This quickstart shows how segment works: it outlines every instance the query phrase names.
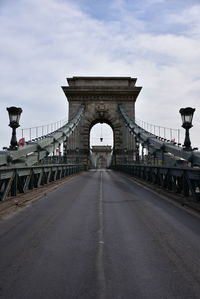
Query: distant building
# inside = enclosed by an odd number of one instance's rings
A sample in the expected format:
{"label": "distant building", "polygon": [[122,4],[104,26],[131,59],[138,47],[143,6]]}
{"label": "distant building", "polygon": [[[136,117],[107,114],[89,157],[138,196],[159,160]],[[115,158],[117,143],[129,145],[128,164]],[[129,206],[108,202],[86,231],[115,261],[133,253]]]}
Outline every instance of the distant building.
{"label": "distant building", "polygon": [[92,146],[91,151],[91,164],[92,168],[100,169],[105,168],[109,168],[111,163],[112,153],[112,147],[110,146]]}

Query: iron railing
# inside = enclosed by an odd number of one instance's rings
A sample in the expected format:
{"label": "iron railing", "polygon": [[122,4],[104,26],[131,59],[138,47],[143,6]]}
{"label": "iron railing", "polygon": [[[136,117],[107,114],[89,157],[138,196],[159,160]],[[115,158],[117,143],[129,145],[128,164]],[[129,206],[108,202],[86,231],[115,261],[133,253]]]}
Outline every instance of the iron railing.
{"label": "iron railing", "polygon": [[65,125],[68,122],[67,119],[62,119],[62,120],[54,122],[49,124],[43,125],[27,128],[21,128],[21,136],[23,139],[24,137],[26,141],[29,141],[33,139],[38,138],[40,137],[51,133],[54,132]]}
{"label": "iron railing", "polygon": [[188,168],[168,167],[162,166],[142,165],[136,164],[130,165],[126,165],[120,164],[122,165],[117,165],[112,168],[126,173],[132,176],[146,181],[150,183],[155,184],[167,190],[183,196],[184,197],[188,197],[194,200],[200,201],[200,168],[194,168],[186,167]]}
{"label": "iron railing", "polygon": [[55,164],[53,165],[41,165],[29,167],[21,167],[13,168],[5,167],[0,168],[0,201],[4,200],[10,196],[15,196],[19,193],[24,193],[28,190],[30,190],[60,179],[65,177],[79,172],[84,170],[84,165],[79,165]]}
{"label": "iron railing", "polygon": [[149,123],[136,118],[135,121],[136,124],[143,129],[149,132],[150,133],[163,138],[172,142],[177,142],[175,143],[180,144],[180,138],[181,130],[162,126]]}

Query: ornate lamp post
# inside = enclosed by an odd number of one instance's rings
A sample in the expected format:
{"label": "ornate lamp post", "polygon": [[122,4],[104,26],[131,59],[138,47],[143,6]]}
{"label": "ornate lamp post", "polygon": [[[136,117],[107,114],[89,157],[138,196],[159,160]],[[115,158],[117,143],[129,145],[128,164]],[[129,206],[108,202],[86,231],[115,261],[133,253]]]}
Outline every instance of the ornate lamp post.
{"label": "ornate lamp post", "polygon": [[10,142],[10,146],[9,149],[12,150],[16,150],[18,147],[16,135],[16,128],[18,128],[20,126],[19,123],[20,116],[22,112],[22,109],[17,107],[8,107],[7,110],[9,115],[10,123],[9,125],[12,129],[12,137]]}
{"label": "ornate lamp post", "polygon": [[181,108],[179,111],[181,115],[182,119],[182,127],[186,130],[185,134],[184,149],[184,150],[189,151],[191,151],[192,150],[191,143],[189,135],[189,129],[193,126],[192,123],[193,116],[195,109],[195,108],[188,107],[186,108]]}

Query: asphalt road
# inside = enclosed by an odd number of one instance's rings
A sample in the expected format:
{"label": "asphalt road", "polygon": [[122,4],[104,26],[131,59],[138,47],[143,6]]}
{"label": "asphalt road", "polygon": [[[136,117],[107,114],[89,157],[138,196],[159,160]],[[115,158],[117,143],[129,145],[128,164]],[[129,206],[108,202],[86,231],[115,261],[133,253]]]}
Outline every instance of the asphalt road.
{"label": "asphalt road", "polygon": [[162,196],[142,187],[124,175],[110,171],[103,170],[84,173],[72,179],[39,200],[34,202],[24,209],[19,208],[19,212],[0,222],[0,298],[7,299],[80,299],[127,299],[131,298],[160,299],[178,298],[183,299],[200,298],[200,217],[166,200]]}

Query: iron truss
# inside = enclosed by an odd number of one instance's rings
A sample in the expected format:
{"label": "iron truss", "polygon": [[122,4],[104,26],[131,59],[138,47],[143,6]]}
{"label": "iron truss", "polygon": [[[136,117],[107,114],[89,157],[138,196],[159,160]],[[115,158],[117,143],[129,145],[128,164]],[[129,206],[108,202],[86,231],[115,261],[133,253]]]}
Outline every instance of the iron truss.
{"label": "iron truss", "polygon": [[15,168],[9,167],[0,167],[0,202],[11,196],[15,196],[20,193],[25,193],[26,191],[34,189],[49,183],[79,172],[83,170],[83,166],[76,164],[77,165],[61,164],[56,164],[52,165],[43,165],[27,167],[28,166]]}
{"label": "iron truss", "polygon": [[81,104],[79,109],[77,113],[72,120],[57,130],[49,134],[40,137],[28,142],[24,147],[20,147],[16,150],[12,150],[0,151],[0,167],[5,166],[15,167],[26,166],[31,166],[37,163],[46,157],[56,149],[62,143],[67,141],[69,137],[77,127],[80,121],[85,109],[85,104]]}
{"label": "iron truss", "polygon": [[112,167],[116,170],[122,171],[127,173],[132,176],[146,181],[152,184],[158,185],[160,187],[167,190],[183,196],[183,197],[187,197],[199,201],[200,199],[200,170],[190,167],[186,168],[170,167],[161,166],[145,165],[134,164],[136,165],[119,165]]}

